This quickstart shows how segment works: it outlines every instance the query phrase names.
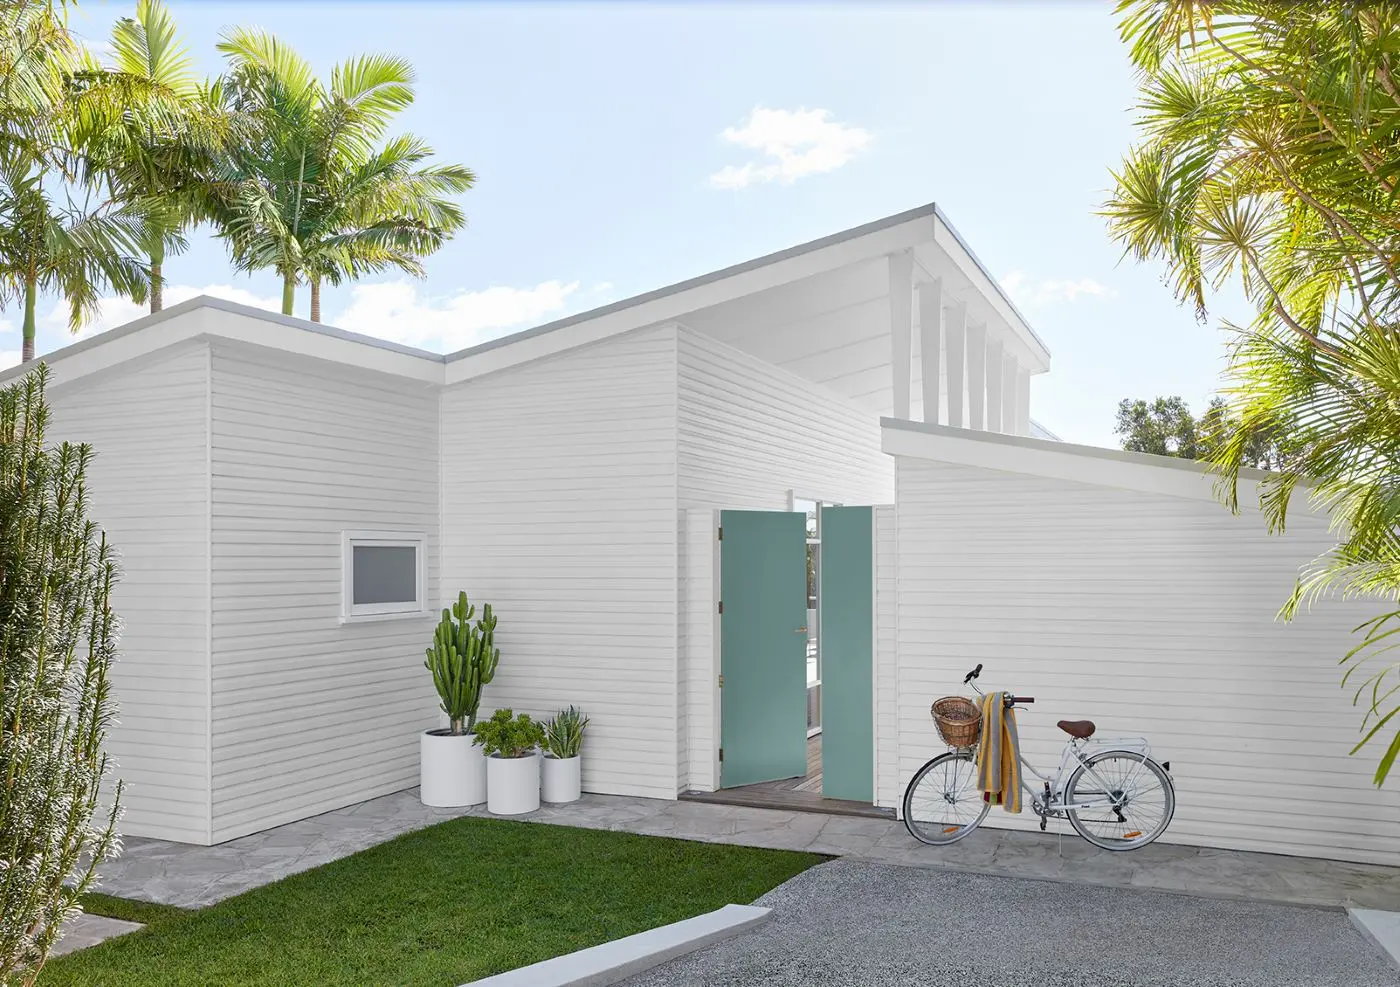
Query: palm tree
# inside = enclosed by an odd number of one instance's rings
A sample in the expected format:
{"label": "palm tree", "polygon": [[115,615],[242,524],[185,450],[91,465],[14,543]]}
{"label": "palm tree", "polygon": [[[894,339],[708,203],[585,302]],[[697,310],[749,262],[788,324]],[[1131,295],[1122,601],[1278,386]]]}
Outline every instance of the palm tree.
{"label": "palm tree", "polygon": [[475,181],[471,171],[459,165],[424,165],[433,149],[411,134],[381,142],[393,116],[413,100],[413,71],[404,59],[366,54],[334,68],[329,87],[323,87],[301,56],[266,32],[240,29],[228,32],[218,46],[230,61],[223,94],[239,137],[230,140],[215,177],[215,218],[240,270],[273,269],[283,280],[283,313],[292,314],[297,284],[310,284],[312,321],[320,320],[320,288],[393,267],[421,277],[421,258],[433,252],[466,222],[459,206],[447,197],[469,189]]}
{"label": "palm tree", "polygon": [[83,56],[66,27],[63,6],[29,0],[0,6],[0,308],[18,300],[24,310],[22,359],[34,358],[37,300],[43,291],[60,292],[68,301],[70,325],[75,329],[95,313],[102,289],[108,284],[139,299],[145,296],[145,279],[141,267],[129,256],[137,227],[134,218],[102,205],[94,209],[74,199],[76,175],[68,167],[73,159],[70,138],[75,123],[99,101],[86,99]]}
{"label": "palm tree", "polygon": [[[1363,641],[1344,658],[1355,701],[1366,709],[1360,747],[1400,717],[1400,663],[1394,662],[1400,599],[1400,208],[1400,7],[1393,3],[1357,4],[1335,0],[1300,4],[1275,0],[1123,0],[1121,30],[1140,72],[1140,140],[1115,174],[1117,186],[1105,209],[1112,233],[1135,258],[1164,260],[1178,296],[1206,316],[1207,289],[1237,278],[1257,310],[1250,325],[1225,327],[1234,335],[1226,435],[1211,451],[1226,503],[1237,509],[1239,469],[1261,445],[1283,450],[1277,472],[1261,484],[1261,506],[1271,530],[1283,530],[1295,489],[1331,516],[1340,546],[1303,566],[1296,591],[1281,612],[1285,618],[1322,593],[1378,598],[1391,609],[1364,626]],[[1400,731],[1381,756],[1375,780],[1381,784],[1400,753]]]}
{"label": "palm tree", "polygon": [[178,37],[175,22],[160,0],[139,0],[134,17],[118,20],[112,35],[113,69],[99,70],[102,86],[115,87],[124,98],[109,101],[114,113],[92,115],[90,133],[80,136],[88,179],[106,186],[117,204],[143,218],[142,249],[148,259],[150,309],[154,314],[163,308],[163,267],[167,254],[185,248],[184,232],[207,214],[207,175],[223,129],[217,108],[210,105],[192,69],[191,59]]}
{"label": "palm tree", "polygon": [[67,301],[70,328],[75,331],[96,315],[103,290],[108,286],[138,301],[144,300],[149,271],[132,256],[142,242],[143,226],[138,216],[113,211],[87,208],[71,201],[58,205],[45,187],[45,175],[33,160],[16,153],[0,160],[0,303],[6,298],[23,300],[22,362],[35,358],[36,312],[38,297],[45,292],[58,293]]}

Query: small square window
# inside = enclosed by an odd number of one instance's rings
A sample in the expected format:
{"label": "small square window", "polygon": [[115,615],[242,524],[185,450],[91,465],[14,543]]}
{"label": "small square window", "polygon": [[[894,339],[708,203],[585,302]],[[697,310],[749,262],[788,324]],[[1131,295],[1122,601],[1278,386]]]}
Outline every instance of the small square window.
{"label": "small square window", "polygon": [[391,532],[345,532],[343,541],[344,597],[342,618],[347,620],[380,618],[421,614],[425,610],[424,589],[423,539],[422,535]]}

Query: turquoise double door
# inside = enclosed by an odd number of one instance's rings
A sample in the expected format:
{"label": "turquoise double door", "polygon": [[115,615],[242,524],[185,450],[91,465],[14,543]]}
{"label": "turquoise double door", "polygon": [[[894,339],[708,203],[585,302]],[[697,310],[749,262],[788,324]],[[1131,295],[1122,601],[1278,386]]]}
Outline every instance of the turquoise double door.
{"label": "turquoise double door", "polygon": [[[802,776],[807,773],[808,604],[807,538],[804,514],[793,512],[721,511],[720,627],[721,787],[727,788]],[[827,507],[822,509],[819,597],[822,700],[822,795],[870,803],[873,799],[873,519],[870,507]]]}

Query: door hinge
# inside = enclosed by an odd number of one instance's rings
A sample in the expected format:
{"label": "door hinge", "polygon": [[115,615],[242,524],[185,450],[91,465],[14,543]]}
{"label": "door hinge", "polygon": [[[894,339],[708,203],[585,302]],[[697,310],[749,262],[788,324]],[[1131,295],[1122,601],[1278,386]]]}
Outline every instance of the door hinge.
{"label": "door hinge", "polygon": [[724,678],[723,674],[718,674],[718,686],[723,689],[724,683]]}
{"label": "door hinge", "polygon": [[723,611],[723,602],[719,600],[718,605],[718,613],[722,615]]}
{"label": "door hinge", "polygon": [[721,746],[718,753],[718,760],[722,763],[724,759],[724,751]]}
{"label": "door hinge", "polygon": [[722,541],[723,537],[723,529],[721,525],[718,529],[718,540]]}

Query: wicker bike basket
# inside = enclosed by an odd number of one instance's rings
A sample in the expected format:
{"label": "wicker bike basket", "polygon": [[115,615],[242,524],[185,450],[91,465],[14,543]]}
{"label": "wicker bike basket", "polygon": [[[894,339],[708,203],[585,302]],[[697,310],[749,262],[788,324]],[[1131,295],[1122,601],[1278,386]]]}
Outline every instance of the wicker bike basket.
{"label": "wicker bike basket", "polygon": [[982,718],[979,706],[970,699],[958,696],[940,698],[932,704],[931,712],[940,736],[949,746],[963,748],[974,746],[980,738]]}

